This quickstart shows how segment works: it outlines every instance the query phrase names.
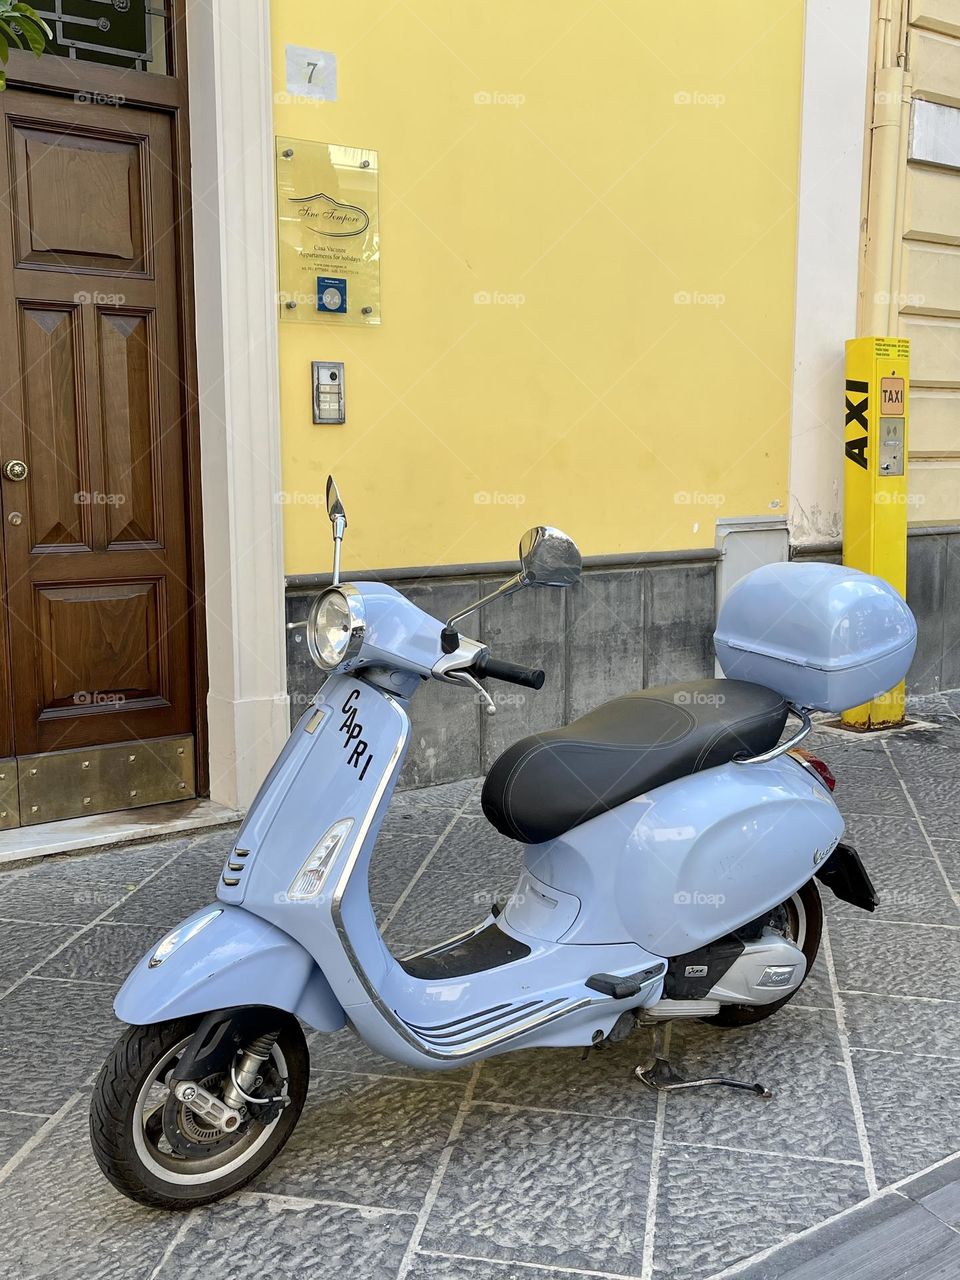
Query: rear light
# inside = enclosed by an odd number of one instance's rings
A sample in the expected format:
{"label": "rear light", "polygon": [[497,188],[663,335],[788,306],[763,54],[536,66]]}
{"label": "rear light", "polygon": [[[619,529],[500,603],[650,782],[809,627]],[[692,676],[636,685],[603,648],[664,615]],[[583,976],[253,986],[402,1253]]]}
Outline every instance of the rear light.
{"label": "rear light", "polygon": [[808,769],[816,774],[831,793],[836,789],[836,779],[828,765],[823,761],[806,750],[796,749],[789,753]]}

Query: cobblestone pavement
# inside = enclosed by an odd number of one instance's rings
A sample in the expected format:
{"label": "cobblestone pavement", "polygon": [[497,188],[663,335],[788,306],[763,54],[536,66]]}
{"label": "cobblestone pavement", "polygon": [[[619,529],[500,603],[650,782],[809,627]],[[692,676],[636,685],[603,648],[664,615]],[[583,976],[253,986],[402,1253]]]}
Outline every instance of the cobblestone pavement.
{"label": "cobblestone pavement", "polygon": [[[113,1192],[94,1166],[86,1134],[89,1085],[119,1030],[111,1011],[112,994],[135,960],[171,925],[210,899],[235,828],[7,869],[0,874],[0,1277],[161,1277],[353,1276],[372,1280],[560,1280],[583,1275],[704,1280],[753,1257],[749,1277],[826,1276],[816,1259],[803,1271],[819,1237],[804,1235],[779,1262],[774,1246],[834,1215],[830,1248],[861,1230],[862,1215],[897,1200],[930,1217],[929,1203],[883,1190],[933,1166],[959,1149],[960,1041],[960,694],[918,700],[911,710],[932,726],[866,741],[818,730],[809,744],[834,767],[849,839],[860,850],[883,899],[870,917],[825,895],[827,933],[817,966],[796,1002],[754,1029],[723,1031],[701,1023],[673,1024],[671,1055],[682,1070],[762,1079],[776,1091],[770,1102],[731,1092],[680,1093],[660,1102],[632,1078],[632,1068],[650,1050],[647,1031],[582,1062],[580,1050],[525,1051],[440,1077],[399,1067],[369,1052],[350,1031],[312,1038],[313,1085],[303,1118],[285,1151],[248,1191],[182,1217],[139,1208]],[[462,930],[514,882],[521,849],[489,828],[479,811],[479,784],[466,781],[399,796],[379,840],[370,886],[388,942],[399,955]],[[955,1262],[916,1275],[960,1274]]]}

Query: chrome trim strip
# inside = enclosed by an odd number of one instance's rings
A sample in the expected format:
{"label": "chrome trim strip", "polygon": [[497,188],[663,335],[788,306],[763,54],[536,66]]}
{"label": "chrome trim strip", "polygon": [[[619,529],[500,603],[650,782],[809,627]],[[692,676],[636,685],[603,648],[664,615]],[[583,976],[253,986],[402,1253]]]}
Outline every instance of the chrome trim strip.
{"label": "chrome trim strip", "polygon": [[797,708],[791,705],[788,710],[802,720],[801,727],[793,737],[779,744],[770,750],[752,757],[740,756],[733,756],[733,763],[745,765],[768,762],[786,753],[797,746],[811,731],[813,726],[809,712],[802,708]]}
{"label": "chrome trim strip", "polygon": [[409,954],[399,959],[399,963],[403,965],[408,961],[421,958],[425,956],[439,954],[471,938],[489,926],[490,916],[478,925],[460,934],[454,935],[446,940],[423,949]]}
{"label": "chrome trim strip", "polygon": [[456,1040],[483,1030],[491,1030],[495,1027],[505,1027],[512,1024],[533,1009],[543,1009],[554,1006],[563,1001],[561,997],[547,1003],[541,1000],[530,1001],[508,1011],[489,1016],[485,1012],[472,1019],[465,1019],[463,1025],[451,1028],[424,1027],[409,1023],[405,1024],[417,1032],[422,1039],[435,1043]]}

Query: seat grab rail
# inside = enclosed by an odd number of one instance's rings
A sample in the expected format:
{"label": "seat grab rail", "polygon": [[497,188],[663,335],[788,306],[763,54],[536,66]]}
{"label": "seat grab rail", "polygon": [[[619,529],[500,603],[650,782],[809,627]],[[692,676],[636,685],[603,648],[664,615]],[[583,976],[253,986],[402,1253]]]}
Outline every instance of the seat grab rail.
{"label": "seat grab rail", "polygon": [[801,725],[796,734],[792,737],[763,753],[753,756],[733,756],[733,762],[739,764],[751,764],[764,763],[774,759],[796,747],[811,731],[813,727],[811,716],[807,710],[790,705],[788,711],[801,720]]}

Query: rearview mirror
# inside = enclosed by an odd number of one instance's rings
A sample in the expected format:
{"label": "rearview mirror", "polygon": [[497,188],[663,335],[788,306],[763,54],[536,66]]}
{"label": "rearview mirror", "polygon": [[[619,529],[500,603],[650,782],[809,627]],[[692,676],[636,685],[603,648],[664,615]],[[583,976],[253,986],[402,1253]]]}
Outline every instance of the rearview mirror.
{"label": "rearview mirror", "polygon": [[341,546],[347,523],[345,512],[336,483],[331,475],[328,475],[326,487],[326,503],[328,515],[333,526],[334,552],[334,560],[332,578],[333,585],[340,585],[340,575]]}
{"label": "rearview mirror", "polygon": [[579,580],[582,564],[581,553],[572,539],[561,531],[552,527],[538,526],[526,531],[520,542],[519,551],[522,585],[564,587],[575,584]]}
{"label": "rearview mirror", "polygon": [[521,540],[519,550],[521,566],[520,571],[483,598],[453,615],[447,622],[448,629],[494,600],[511,594],[527,586],[544,586],[565,587],[578,582],[581,573],[582,557],[574,541],[556,527],[538,526],[526,531]]}
{"label": "rearview mirror", "polygon": [[346,528],[346,519],[345,512],[336,483],[331,475],[328,475],[326,487],[326,505],[329,518],[333,522],[338,518],[342,518]]}

